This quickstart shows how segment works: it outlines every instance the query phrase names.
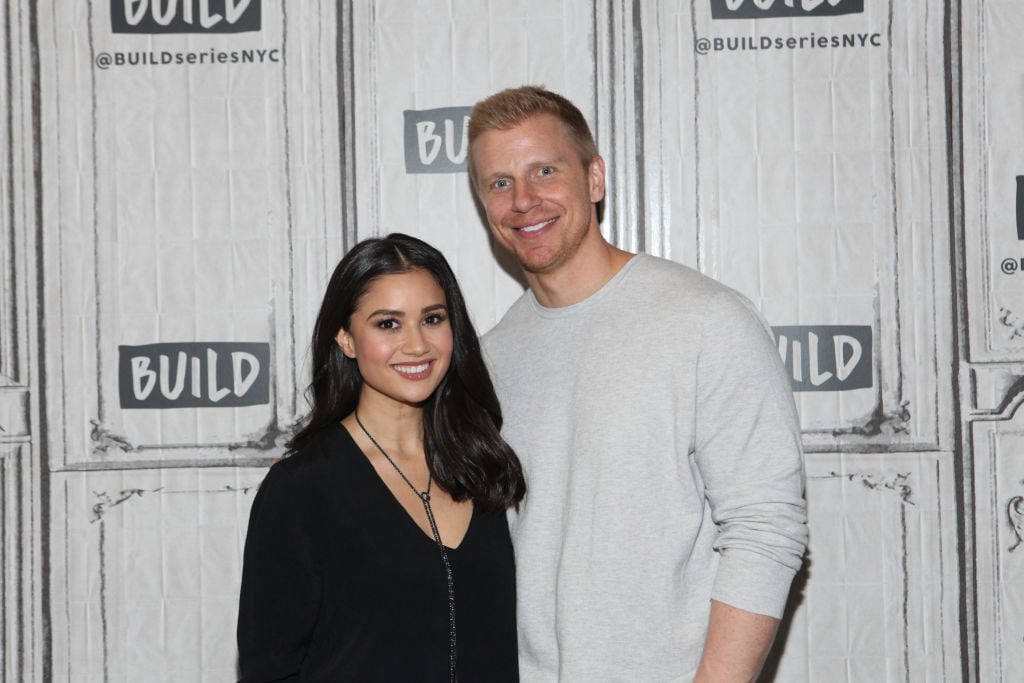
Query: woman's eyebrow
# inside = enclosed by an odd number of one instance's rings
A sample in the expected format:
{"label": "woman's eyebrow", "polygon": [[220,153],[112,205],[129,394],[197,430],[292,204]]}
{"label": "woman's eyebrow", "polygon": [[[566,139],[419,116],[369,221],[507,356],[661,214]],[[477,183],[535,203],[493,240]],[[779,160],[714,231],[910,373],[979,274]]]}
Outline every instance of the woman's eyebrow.
{"label": "woman's eyebrow", "polygon": [[367,315],[367,319],[371,318],[378,315],[384,315],[396,317],[403,317],[406,315],[403,311],[392,309],[379,309],[372,312]]}

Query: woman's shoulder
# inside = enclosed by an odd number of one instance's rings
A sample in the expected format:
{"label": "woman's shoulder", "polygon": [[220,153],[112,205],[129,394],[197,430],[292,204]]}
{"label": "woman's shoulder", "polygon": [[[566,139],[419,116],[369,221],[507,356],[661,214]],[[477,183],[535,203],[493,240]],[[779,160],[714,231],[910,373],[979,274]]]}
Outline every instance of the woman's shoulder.
{"label": "woman's shoulder", "polygon": [[318,431],[309,442],[296,452],[276,462],[271,468],[269,475],[296,482],[311,483],[323,481],[331,476],[331,472],[337,472],[345,467],[349,454],[353,448],[357,448],[345,428],[339,423],[333,423]]}

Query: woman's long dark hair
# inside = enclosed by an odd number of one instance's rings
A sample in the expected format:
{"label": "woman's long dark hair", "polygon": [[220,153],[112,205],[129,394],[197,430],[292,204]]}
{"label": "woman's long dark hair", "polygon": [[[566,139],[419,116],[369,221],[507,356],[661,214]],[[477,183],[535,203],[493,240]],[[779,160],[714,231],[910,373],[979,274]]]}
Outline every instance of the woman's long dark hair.
{"label": "woman's long dark hair", "polygon": [[373,281],[382,276],[422,269],[430,273],[444,292],[453,336],[453,351],[449,369],[434,393],[423,403],[424,443],[430,475],[457,501],[471,499],[486,511],[497,511],[517,504],[525,494],[525,482],[517,455],[501,436],[502,414],[459,285],[447,261],[438,250],[419,239],[394,232],[388,236],[364,240],[351,249],[336,267],[328,284],[314,328],[312,343],[312,380],[307,391],[312,409],[301,428],[286,445],[288,456],[304,448],[324,426],[338,422],[356,409],[363,382],[355,360],[344,355],[335,339],[340,329],[348,329],[351,316]]}

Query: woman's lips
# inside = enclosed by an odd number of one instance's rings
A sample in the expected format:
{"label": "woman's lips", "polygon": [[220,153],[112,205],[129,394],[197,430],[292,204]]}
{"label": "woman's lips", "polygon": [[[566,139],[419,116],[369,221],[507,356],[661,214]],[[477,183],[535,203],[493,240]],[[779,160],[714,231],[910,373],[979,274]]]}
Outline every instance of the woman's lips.
{"label": "woman's lips", "polygon": [[415,380],[420,379],[424,379],[430,375],[433,363],[433,361],[424,361],[413,364],[395,364],[391,367],[402,376],[406,378]]}

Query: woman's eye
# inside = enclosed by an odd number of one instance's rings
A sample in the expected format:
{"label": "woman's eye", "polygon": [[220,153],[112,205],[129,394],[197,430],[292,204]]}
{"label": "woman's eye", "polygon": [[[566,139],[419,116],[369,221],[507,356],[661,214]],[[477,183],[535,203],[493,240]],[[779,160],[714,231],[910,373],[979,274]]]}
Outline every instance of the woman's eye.
{"label": "woman's eye", "polygon": [[398,321],[392,317],[387,319],[383,319],[377,322],[376,326],[380,329],[385,330],[390,330],[397,329],[399,325]]}
{"label": "woman's eye", "polygon": [[435,313],[427,317],[424,321],[425,324],[433,326],[442,324],[446,319],[445,315],[440,313]]}

